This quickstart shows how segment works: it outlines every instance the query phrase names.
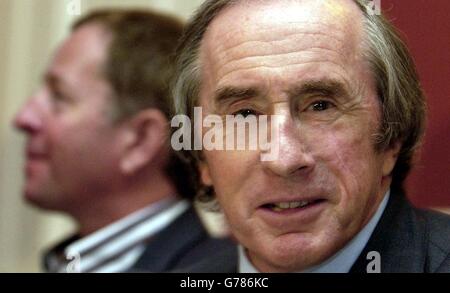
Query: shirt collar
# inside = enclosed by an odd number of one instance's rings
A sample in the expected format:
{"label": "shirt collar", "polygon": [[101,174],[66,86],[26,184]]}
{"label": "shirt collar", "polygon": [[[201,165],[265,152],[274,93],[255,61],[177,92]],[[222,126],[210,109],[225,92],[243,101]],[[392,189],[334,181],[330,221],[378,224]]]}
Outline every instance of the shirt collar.
{"label": "shirt collar", "polygon": [[[347,245],[331,257],[320,264],[302,271],[301,273],[348,273],[355,262],[368,242],[385,209],[390,197],[390,190],[388,190],[385,195],[376,212],[365,226]],[[244,273],[260,273],[253,265],[248,258],[246,253],[241,245],[239,245],[239,260],[238,271]]]}
{"label": "shirt collar", "polygon": [[143,251],[142,245],[151,237],[166,227],[185,211],[189,208],[189,203],[185,200],[180,201],[174,198],[169,198],[150,205],[119,220],[81,239],[72,238],[74,241],[65,241],[63,245],[59,245],[54,249],[51,250],[45,259],[46,265],[50,271],[66,271],[67,265],[76,263],[72,260],[78,260],[77,267],[73,270],[81,272],[90,271],[94,268],[100,269],[104,266],[126,268],[127,264],[131,265],[140,255]]}
{"label": "shirt collar", "polygon": [[72,252],[82,254],[90,250],[100,244],[108,241],[111,237],[115,237],[124,232],[133,226],[152,217],[153,216],[175,204],[176,200],[171,198],[159,201],[137,211],[95,232],[87,236],[72,243],[65,248],[66,253]]}

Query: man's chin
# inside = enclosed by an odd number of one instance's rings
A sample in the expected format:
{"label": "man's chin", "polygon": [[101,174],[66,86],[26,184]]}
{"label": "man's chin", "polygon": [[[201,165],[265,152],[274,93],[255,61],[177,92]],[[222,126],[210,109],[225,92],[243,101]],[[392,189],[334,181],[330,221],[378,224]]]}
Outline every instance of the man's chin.
{"label": "man's chin", "polygon": [[269,247],[266,246],[261,248],[260,251],[262,258],[252,258],[252,261],[259,270],[263,272],[300,272],[315,266],[321,263],[333,255],[338,248],[333,246],[327,245],[326,241],[314,241],[314,239],[308,239],[301,236],[294,240],[295,235],[289,235],[287,238],[283,237],[272,242]]}
{"label": "man's chin", "polygon": [[55,210],[56,208],[54,203],[52,203],[48,198],[50,197],[46,194],[41,193],[43,192],[36,192],[31,190],[25,189],[23,198],[26,203],[36,208],[44,210]]}
{"label": "man's chin", "polygon": [[279,255],[276,256],[272,255],[268,255],[266,261],[258,261],[257,259],[251,260],[255,266],[260,272],[269,273],[281,273],[300,272],[315,265],[318,262],[311,258],[311,255],[307,256],[303,254],[293,253],[287,253],[281,256]]}

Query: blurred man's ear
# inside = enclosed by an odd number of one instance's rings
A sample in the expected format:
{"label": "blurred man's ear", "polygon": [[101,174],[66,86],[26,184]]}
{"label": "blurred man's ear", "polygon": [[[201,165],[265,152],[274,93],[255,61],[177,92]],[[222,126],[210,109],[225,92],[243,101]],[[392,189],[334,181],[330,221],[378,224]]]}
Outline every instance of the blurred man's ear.
{"label": "blurred man's ear", "polygon": [[207,186],[211,186],[213,185],[210,173],[209,168],[205,160],[203,160],[199,162],[198,166],[201,179],[202,184]]}
{"label": "blurred man's ear", "polygon": [[387,176],[391,175],[392,172],[396,163],[402,145],[400,142],[396,142],[395,144],[384,152],[384,160],[382,170],[382,174],[383,176]]}
{"label": "blurred man's ear", "polygon": [[135,116],[125,123],[124,132],[125,147],[120,160],[120,167],[122,172],[126,174],[132,174],[137,172],[146,167],[150,164],[158,161],[165,156],[165,150],[169,132],[168,128],[169,126],[168,121],[163,113],[156,109],[149,109],[140,112]]}

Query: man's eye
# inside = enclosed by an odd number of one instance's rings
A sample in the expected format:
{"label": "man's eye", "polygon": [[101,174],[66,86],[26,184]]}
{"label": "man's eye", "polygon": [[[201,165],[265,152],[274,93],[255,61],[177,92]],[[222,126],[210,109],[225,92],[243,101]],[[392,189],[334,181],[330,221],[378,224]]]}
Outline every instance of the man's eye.
{"label": "man's eye", "polygon": [[334,107],[334,106],[331,102],[322,100],[324,101],[317,101],[313,103],[309,106],[308,110],[317,111],[324,111],[330,108]]}
{"label": "man's eye", "polygon": [[51,99],[53,107],[55,111],[60,112],[68,105],[68,100],[65,96],[58,92],[53,92],[51,95]]}
{"label": "man's eye", "polygon": [[65,98],[61,93],[57,92],[52,92],[51,94],[52,100],[56,102],[60,102],[65,100]]}
{"label": "man's eye", "polygon": [[233,113],[232,115],[237,116],[237,115],[241,115],[245,118],[252,115],[256,116],[259,114],[255,111],[250,109],[243,109]]}

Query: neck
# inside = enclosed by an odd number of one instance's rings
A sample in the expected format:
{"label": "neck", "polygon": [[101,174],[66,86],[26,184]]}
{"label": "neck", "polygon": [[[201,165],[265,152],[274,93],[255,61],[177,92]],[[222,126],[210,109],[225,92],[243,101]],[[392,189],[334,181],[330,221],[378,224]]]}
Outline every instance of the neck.
{"label": "neck", "polygon": [[176,197],[176,191],[171,182],[164,174],[153,174],[147,177],[145,181],[134,178],[125,184],[118,190],[102,194],[96,194],[91,196],[92,200],[83,205],[79,208],[69,212],[78,224],[79,229],[78,234],[82,237],[88,235],[145,207],[155,203],[163,199],[171,197]]}

